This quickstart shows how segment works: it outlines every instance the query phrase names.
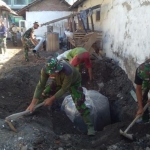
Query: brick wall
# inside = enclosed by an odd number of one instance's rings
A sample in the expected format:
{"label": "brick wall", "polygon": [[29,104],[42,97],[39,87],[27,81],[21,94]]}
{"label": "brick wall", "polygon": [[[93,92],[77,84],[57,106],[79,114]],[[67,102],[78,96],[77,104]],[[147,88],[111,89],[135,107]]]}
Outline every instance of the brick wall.
{"label": "brick wall", "polygon": [[31,7],[30,6],[29,11],[69,11],[69,6],[66,4],[62,2],[59,1],[61,0],[43,0],[43,1],[36,4],[34,4],[36,5]]}

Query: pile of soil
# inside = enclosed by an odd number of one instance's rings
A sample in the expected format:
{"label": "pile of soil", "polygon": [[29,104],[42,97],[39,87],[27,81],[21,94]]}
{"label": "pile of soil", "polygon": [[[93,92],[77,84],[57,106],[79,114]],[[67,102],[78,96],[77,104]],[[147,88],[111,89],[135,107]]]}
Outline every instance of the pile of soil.
{"label": "pile of soil", "polygon": [[[4,118],[9,115],[25,110],[30,103],[37,83],[40,76],[40,71],[46,59],[38,60],[32,56],[29,63],[25,63],[22,59],[23,52],[20,52],[4,64],[0,71],[0,140],[0,149],[11,150],[52,150],[57,149],[61,150],[66,149],[70,150],[75,149],[79,149],[122,150],[126,149],[145,150],[149,145],[150,128],[149,124],[137,124],[129,131],[137,136],[137,141],[132,142],[119,135],[119,129],[125,129],[134,117],[138,106],[130,94],[130,91],[134,89],[133,85],[126,74],[112,59],[106,58],[102,60],[92,60],[93,68],[93,75],[94,79],[92,83],[88,84],[88,78],[87,73],[82,73],[82,85],[88,89],[96,90],[107,97],[110,103],[111,120],[111,124],[105,127],[102,131],[98,131],[94,137],[89,137],[78,130],[75,126],[69,119],[64,112],[62,112],[60,108],[64,97],[59,100],[55,101],[52,107],[41,107],[32,114],[20,118],[13,122],[18,132],[14,133],[4,121]],[[44,51],[39,52],[44,59],[51,53]]]}

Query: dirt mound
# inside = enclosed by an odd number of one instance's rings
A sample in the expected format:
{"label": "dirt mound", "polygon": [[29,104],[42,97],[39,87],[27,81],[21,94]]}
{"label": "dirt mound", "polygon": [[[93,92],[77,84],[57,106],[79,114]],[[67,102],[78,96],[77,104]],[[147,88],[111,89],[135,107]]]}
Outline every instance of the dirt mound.
{"label": "dirt mound", "polygon": [[[75,126],[68,118],[60,109],[63,98],[58,101],[55,101],[51,108],[42,107],[32,114],[18,119],[14,122],[16,127],[19,132],[15,133],[10,130],[4,122],[4,118],[7,116],[17,112],[24,111],[27,107],[31,101],[35,87],[39,79],[41,69],[44,64],[44,61],[38,62],[33,60],[27,64],[28,63],[20,63],[20,61],[16,61],[15,57],[10,61],[4,65],[5,69],[1,69],[0,84],[0,139],[0,149],[11,150],[23,150],[34,149],[39,150],[68,149],[106,149],[119,150],[123,149],[124,144],[129,148],[129,146],[133,148],[134,147],[140,146],[136,143],[127,141],[119,135],[119,129],[125,129],[133,118],[135,114],[136,110],[136,103],[130,94],[130,90],[134,90],[132,83],[128,78],[124,71],[113,61],[107,58],[97,61],[92,61],[93,65],[93,71],[94,81],[89,84],[87,83],[88,79],[87,72],[82,73],[83,85],[85,88],[96,90],[107,97],[110,103],[111,118],[113,124],[105,127],[102,131],[98,131],[95,137],[89,137],[77,130]],[[134,125],[136,126],[130,131],[136,134],[137,132],[138,132],[137,136],[140,139],[144,137],[146,138],[147,130],[146,132],[146,128],[143,133],[137,131],[140,130],[144,127],[149,128],[148,126],[144,125]],[[46,52],[42,52],[43,57],[47,57]],[[14,67],[11,61],[15,62]],[[11,64],[11,68],[7,66]],[[20,56],[19,53],[16,57]],[[142,148],[146,146],[141,147]]]}

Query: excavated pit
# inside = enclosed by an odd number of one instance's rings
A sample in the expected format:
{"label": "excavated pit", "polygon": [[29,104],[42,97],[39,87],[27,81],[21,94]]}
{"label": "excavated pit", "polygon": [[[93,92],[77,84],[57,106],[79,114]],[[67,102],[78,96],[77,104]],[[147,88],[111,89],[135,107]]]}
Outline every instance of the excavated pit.
{"label": "excavated pit", "polygon": [[[127,144],[128,149],[135,144],[125,139],[119,135],[119,129],[125,129],[129,123],[134,117],[137,108],[137,104],[131,96],[129,91],[134,90],[132,83],[128,78],[125,72],[116,64],[110,59],[106,58],[102,60],[92,61],[93,65],[93,71],[94,81],[89,85],[87,82],[88,78],[87,73],[82,73],[82,85],[88,89],[96,90],[107,97],[109,101],[110,105],[111,120],[111,124],[105,127],[102,131],[98,131],[94,137],[89,137],[81,132],[77,130],[75,126],[69,119],[64,112],[60,111],[62,100],[63,102],[64,96],[59,100],[55,101],[51,108],[47,107],[42,107],[37,110],[32,114],[24,117],[22,117],[13,122],[13,123],[18,131],[17,133],[12,132],[5,122],[4,123],[4,118],[9,115],[25,110],[30,103],[33,95],[34,90],[39,78],[41,69],[44,64],[44,61],[20,65],[15,65],[9,69],[6,69],[12,60],[6,64],[1,70],[0,81],[0,144],[0,150],[42,150],[65,149],[71,150],[74,149],[99,149],[101,150],[110,148],[112,150],[117,146],[121,150],[121,145]],[[137,133],[136,128],[140,130],[140,125],[136,125],[132,132]],[[142,132],[139,137],[146,136]],[[147,124],[144,126],[148,128]],[[115,143],[119,143],[118,145]]]}

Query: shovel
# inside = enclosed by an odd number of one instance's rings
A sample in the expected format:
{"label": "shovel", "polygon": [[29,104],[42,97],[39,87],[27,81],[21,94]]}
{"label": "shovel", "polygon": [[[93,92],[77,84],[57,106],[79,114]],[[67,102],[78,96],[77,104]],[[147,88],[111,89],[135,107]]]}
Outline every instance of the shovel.
{"label": "shovel", "polygon": [[[20,117],[26,115],[30,113],[30,111],[29,110],[25,110],[25,111],[13,114],[5,118],[5,121],[14,132],[18,132],[17,131],[12,123],[13,121],[14,120],[15,120]],[[43,102],[39,104],[34,107],[34,110],[44,105],[44,102]]]}
{"label": "shovel", "polygon": [[[125,131],[122,131],[120,128],[120,131],[119,131],[121,135],[122,135],[131,140],[134,140],[133,134],[129,134],[127,133],[128,131],[134,124],[141,116],[142,115],[140,115],[136,116],[136,117],[130,124]],[[148,108],[149,104],[148,102],[144,107],[144,113],[147,108]]]}

